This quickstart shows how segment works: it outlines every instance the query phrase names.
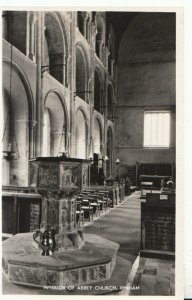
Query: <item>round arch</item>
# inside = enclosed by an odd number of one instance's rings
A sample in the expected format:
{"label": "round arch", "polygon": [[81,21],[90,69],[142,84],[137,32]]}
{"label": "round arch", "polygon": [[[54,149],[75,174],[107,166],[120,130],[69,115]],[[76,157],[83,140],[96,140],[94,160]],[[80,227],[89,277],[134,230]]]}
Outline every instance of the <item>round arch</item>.
{"label": "round arch", "polygon": [[62,96],[58,90],[53,89],[48,92],[45,98],[44,104],[44,115],[43,138],[43,156],[58,156],[60,153],[68,151],[68,139],[67,135],[68,127],[68,116],[67,109],[65,101]]}
{"label": "round arch", "polygon": [[82,99],[86,101],[88,100],[88,93],[87,93],[89,86],[88,87],[89,77],[89,67],[88,58],[85,50],[81,43],[77,43],[76,46],[76,95]]}
{"label": "round arch", "polygon": [[44,104],[46,104],[47,99],[50,93],[54,93],[60,100],[64,114],[65,120],[65,125],[68,130],[69,126],[69,122],[68,111],[65,99],[64,98],[60,91],[56,89],[50,89],[52,90],[48,91],[45,97]]}
{"label": "round arch", "polygon": [[[28,159],[33,156],[32,146],[30,149],[30,145],[33,145],[33,133],[31,123],[34,119],[34,105],[32,93],[30,85],[26,75],[22,69],[13,61],[11,62],[7,59],[3,59],[3,77],[4,119],[3,149],[5,152],[3,163],[3,185],[28,186]],[[10,151],[11,157],[6,156]]]}
{"label": "round arch", "polygon": [[103,138],[102,133],[102,123],[99,117],[97,115],[94,119],[94,126],[93,128],[94,132],[93,137],[94,153],[98,154],[99,157],[101,157],[102,153],[102,142]]}
{"label": "round arch", "polygon": [[[34,120],[34,101],[32,92],[30,84],[26,74],[25,73],[21,67],[14,61],[11,63],[9,59],[3,58],[3,63],[7,64],[10,68],[12,63],[12,68],[18,75],[24,87],[26,95],[27,95],[27,99],[29,115],[29,120]],[[4,80],[6,76],[3,76],[3,78]]]}
{"label": "round arch", "polygon": [[68,46],[66,32],[64,24],[62,19],[59,13],[55,12],[46,12],[44,18],[45,29],[44,52],[44,60],[43,65],[45,66],[49,66],[49,69],[46,71],[49,71],[50,75],[63,84],[65,84],[66,78],[66,67],[65,69],[66,61],[66,57],[68,54]]}
{"label": "round arch", "polygon": [[88,120],[85,112],[83,108],[81,107],[79,107],[76,112],[76,117],[75,138],[75,156],[78,158],[87,158],[88,138]]}
{"label": "round arch", "polygon": [[57,16],[58,20],[60,23],[62,29],[64,41],[65,51],[67,55],[69,51],[69,44],[68,40],[69,38],[67,33],[67,29],[65,28],[67,28],[66,21],[63,15],[58,11],[59,12],[52,12]]}

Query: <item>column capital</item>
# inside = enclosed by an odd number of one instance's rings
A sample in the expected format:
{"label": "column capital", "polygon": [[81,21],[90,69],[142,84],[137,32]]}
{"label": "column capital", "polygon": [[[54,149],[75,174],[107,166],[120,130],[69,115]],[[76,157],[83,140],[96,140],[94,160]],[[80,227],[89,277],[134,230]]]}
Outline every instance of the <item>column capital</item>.
{"label": "column capital", "polygon": [[66,134],[69,138],[71,136],[71,132],[66,132]]}
{"label": "column capital", "polygon": [[29,127],[33,129],[34,128],[36,127],[37,123],[37,121],[35,120],[29,120],[28,123],[29,123]]}
{"label": "column capital", "polygon": [[57,130],[51,130],[50,133],[51,136],[58,136],[62,134],[63,133]]}
{"label": "column capital", "polygon": [[31,24],[35,24],[37,20],[37,17],[35,12],[30,12],[29,17],[29,21]]}

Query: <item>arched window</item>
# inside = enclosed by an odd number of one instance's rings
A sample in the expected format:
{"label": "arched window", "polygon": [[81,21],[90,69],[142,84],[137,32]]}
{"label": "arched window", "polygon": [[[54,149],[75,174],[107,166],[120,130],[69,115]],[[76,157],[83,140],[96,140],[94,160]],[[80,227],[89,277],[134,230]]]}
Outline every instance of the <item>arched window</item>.
{"label": "arched window", "polygon": [[87,126],[84,114],[83,113],[81,110],[78,110],[76,116],[76,129],[75,133],[76,141],[76,156],[77,158],[81,158],[83,159],[87,157]]}
{"label": "arched window", "polygon": [[88,77],[86,65],[86,62],[84,54],[82,50],[79,46],[77,46],[76,51],[76,93],[81,99],[85,100],[87,99],[88,85]]}

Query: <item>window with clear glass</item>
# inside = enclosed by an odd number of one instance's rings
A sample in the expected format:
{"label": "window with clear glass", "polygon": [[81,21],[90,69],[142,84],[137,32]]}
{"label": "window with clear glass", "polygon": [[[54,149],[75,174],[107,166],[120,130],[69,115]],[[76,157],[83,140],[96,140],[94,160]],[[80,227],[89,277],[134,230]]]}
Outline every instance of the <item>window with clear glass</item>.
{"label": "window with clear glass", "polygon": [[170,112],[168,111],[146,111],[144,114],[144,147],[169,147],[170,145]]}

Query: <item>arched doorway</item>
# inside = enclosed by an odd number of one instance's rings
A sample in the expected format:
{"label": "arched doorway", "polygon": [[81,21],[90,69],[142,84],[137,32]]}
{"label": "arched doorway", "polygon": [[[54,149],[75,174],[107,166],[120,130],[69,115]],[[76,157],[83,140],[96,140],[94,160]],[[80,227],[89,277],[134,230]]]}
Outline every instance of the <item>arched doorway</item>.
{"label": "arched doorway", "polygon": [[67,146],[67,112],[65,107],[64,106],[63,101],[64,101],[59,94],[55,91],[52,91],[48,93],[48,94],[45,101],[44,116],[43,137],[43,156],[56,156],[61,155],[62,152],[64,152],[68,151]]}
{"label": "arched doorway", "polygon": [[76,146],[76,157],[84,159],[87,158],[87,136],[88,136],[86,120],[85,116],[82,110],[80,109],[79,109],[76,114],[76,128],[75,132]]}

